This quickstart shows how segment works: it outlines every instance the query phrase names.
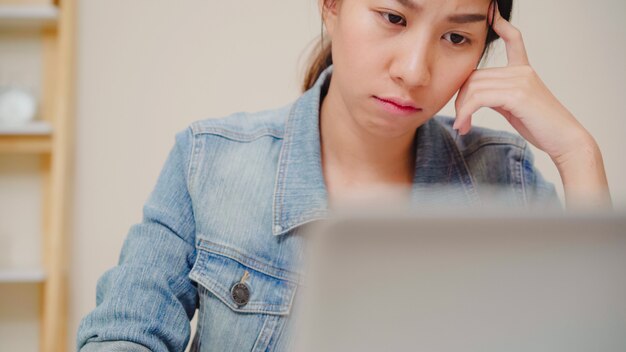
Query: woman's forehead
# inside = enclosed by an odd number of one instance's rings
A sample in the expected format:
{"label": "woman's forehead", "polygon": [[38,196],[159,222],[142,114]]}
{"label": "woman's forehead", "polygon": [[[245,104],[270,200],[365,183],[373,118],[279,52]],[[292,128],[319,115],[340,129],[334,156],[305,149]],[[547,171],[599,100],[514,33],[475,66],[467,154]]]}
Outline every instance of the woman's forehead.
{"label": "woman's forehead", "polygon": [[[493,0],[370,0],[364,2],[379,3],[394,3],[407,9],[413,11],[420,11],[432,9],[461,10],[479,10],[487,7]],[[363,2],[363,0],[341,0],[344,1],[350,1]]]}

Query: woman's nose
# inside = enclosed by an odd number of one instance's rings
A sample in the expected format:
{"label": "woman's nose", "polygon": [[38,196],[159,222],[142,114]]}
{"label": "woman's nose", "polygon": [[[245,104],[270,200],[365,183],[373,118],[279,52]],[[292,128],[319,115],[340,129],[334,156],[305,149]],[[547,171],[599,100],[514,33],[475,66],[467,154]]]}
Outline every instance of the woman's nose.
{"label": "woman's nose", "polygon": [[404,86],[408,89],[421,86],[426,86],[430,83],[433,48],[430,48],[430,40],[424,36],[416,40],[399,42],[390,70],[390,74],[393,80]]}

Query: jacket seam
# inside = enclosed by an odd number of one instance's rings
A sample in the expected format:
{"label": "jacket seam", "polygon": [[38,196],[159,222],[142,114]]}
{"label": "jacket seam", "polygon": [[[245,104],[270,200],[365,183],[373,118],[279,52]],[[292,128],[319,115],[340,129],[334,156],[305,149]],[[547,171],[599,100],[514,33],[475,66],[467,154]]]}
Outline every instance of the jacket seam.
{"label": "jacket seam", "polygon": [[[528,202],[526,191],[526,181],[524,175],[524,171],[525,151],[527,147],[526,143],[520,145],[509,141],[503,140],[505,138],[490,138],[477,145],[472,148],[471,152],[464,153],[464,157],[466,158],[471,156],[485,147],[492,146],[507,146],[515,148],[514,150],[517,151],[517,157],[514,158],[514,162],[512,175],[515,180],[513,187],[513,189],[517,195],[521,192],[522,202],[526,206]],[[520,190],[517,186],[518,184],[521,189]]]}
{"label": "jacket seam", "polygon": [[186,180],[187,190],[189,194],[190,192],[193,169],[193,164],[195,151],[196,141],[191,129],[189,127],[188,132],[191,137],[191,147],[188,152],[188,163],[186,173]]}
{"label": "jacket seam", "polygon": [[[238,308],[233,308],[239,311],[246,312],[253,311],[257,309],[262,309],[275,311],[280,312],[285,309],[288,311],[288,306],[285,304],[273,304],[265,303],[261,300],[251,300],[246,303],[246,309]],[[207,289],[214,288],[222,296],[228,296],[229,289],[221,284],[216,280],[209,280],[209,282],[205,282]],[[224,302],[231,307],[233,307],[232,302]],[[288,299],[288,295],[287,297],[282,296],[281,299]]]}
{"label": "jacket seam", "polygon": [[[445,143],[448,149],[448,152],[452,154],[451,157],[457,161],[462,162],[466,172],[466,175],[469,181],[465,181],[458,164],[455,161],[454,165],[461,178],[463,186],[464,192],[469,199],[476,200],[481,200],[476,191],[475,179],[474,181],[468,165],[467,164],[465,158],[452,138],[443,127],[440,123],[439,126],[444,131],[439,131],[443,134]],[[471,189],[467,189],[469,185]]]}
{"label": "jacket seam", "polygon": [[270,342],[272,337],[275,333],[280,317],[274,316],[270,316],[268,315],[265,320],[262,326],[261,331],[253,346],[252,351],[267,351]]}
{"label": "jacket seam", "polygon": [[316,221],[323,220],[328,218],[328,212],[324,210],[318,209],[313,210],[305,213],[301,216],[288,222],[286,227],[281,231],[286,233],[295,229],[303,225]]}
{"label": "jacket seam", "polygon": [[489,138],[479,143],[473,144],[468,148],[462,151],[462,155],[465,157],[469,157],[485,147],[495,145],[503,145],[515,147],[519,149],[524,149],[525,147],[524,145],[520,145],[516,143],[513,143],[503,138],[502,139],[498,138]]}
{"label": "jacket seam", "polygon": [[248,133],[241,132],[219,127],[204,127],[194,131],[194,135],[199,135],[206,134],[215,135],[226,138],[236,141],[243,142],[250,142],[258,139],[265,136],[270,136],[279,139],[283,139],[283,134],[280,130],[276,129],[268,128],[259,129]]}
{"label": "jacket seam", "polygon": [[268,347],[273,346],[274,346],[280,342],[281,340],[285,330],[286,330],[286,322],[284,318],[283,320],[279,321],[277,321],[274,333],[273,335],[270,339],[268,343]]}
{"label": "jacket seam", "polygon": [[229,290],[214,280],[204,280],[201,276],[197,276],[198,281],[203,287],[214,295],[223,303],[232,310],[237,312],[248,313],[277,314],[287,314],[289,311],[289,306],[285,304],[281,305],[265,304],[260,301],[249,301],[246,305],[247,309],[237,308],[223,296],[228,296]]}
{"label": "jacket seam", "polygon": [[[234,248],[200,238],[197,240],[199,248],[208,252],[226,257],[236,261],[242,265],[246,266],[252,269],[279,280],[284,280],[296,284],[298,283],[298,278],[300,274],[262,262],[247,255]],[[285,273],[283,277],[280,273]],[[233,254],[227,253],[232,252]],[[274,271],[275,273],[269,272]]]}
{"label": "jacket seam", "polygon": [[525,174],[524,169],[525,171],[526,151],[527,145],[524,145],[524,147],[521,152],[521,160],[519,164],[520,172],[520,180],[522,191],[522,195],[524,203],[527,207],[529,204],[527,195],[527,191]]}
{"label": "jacket seam", "polygon": [[[193,176],[196,170],[195,165],[195,159],[197,145],[196,142],[196,138],[194,137],[192,129],[188,128],[189,137],[191,138],[191,146],[188,152],[188,160],[186,180],[185,185],[187,190],[187,194],[190,200],[191,204],[189,204],[190,209],[192,218],[194,223],[193,225],[194,229],[192,241],[191,243],[186,243],[193,247],[191,255],[195,263],[196,258],[193,258],[196,256],[195,243],[196,222],[195,213],[192,197],[191,197],[193,185]],[[190,266],[191,258],[186,258],[188,267],[190,272],[193,265]],[[184,278],[180,278],[185,284],[188,273]]]}
{"label": "jacket seam", "polygon": [[[460,166],[459,168],[458,161],[459,161],[463,162],[466,167],[464,159],[455,143],[451,141],[451,137],[446,133],[444,133],[445,144],[447,148],[451,158],[457,162],[453,163],[453,167],[454,167],[456,172],[461,173]],[[463,181],[464,186],[468,183],[464,180]],[[466,195],[467,194],[467,190],[465,190]]]}
{"label": "jacket seam", "polygon": [[[275,187],[276,196],[274,198],[273,208],[278,214],[273,214],[274,220],[273,218],[274,226],[278,225],[281,225],[284,221],[283,205],[284,207],[284,191],[286,186],[285,175],[287,174],[289,163],[284,162],[284,158],[288,158],[292,143],[291,138],[285,138],[279,156],[278,165],[278,169]],[[292,121],[297,105],[294,105],[291,109],[286,122],[285,129],[285,136],[291,136]],[[271,231],[275,231],[274,227]],[[285,230],[281,228],[281,232]]]}

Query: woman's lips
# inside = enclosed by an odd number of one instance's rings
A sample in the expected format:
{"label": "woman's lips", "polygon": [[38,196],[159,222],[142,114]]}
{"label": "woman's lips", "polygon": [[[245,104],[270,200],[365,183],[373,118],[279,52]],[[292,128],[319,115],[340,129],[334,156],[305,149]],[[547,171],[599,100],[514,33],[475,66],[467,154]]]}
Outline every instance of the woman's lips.
{"label": "woman's lips", "polygon": [[380,98],[374,95],[374,97],[381,108],[382,107],[385,111],[397,115],[409,115],[417,112],[423,110],[416,107],[412,103],[403,101],[393,98]]}

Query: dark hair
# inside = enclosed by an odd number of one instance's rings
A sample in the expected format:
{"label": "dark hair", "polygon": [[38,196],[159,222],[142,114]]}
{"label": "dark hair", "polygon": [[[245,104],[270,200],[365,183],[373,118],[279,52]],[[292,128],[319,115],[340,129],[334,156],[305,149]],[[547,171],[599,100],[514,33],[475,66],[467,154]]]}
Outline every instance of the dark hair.
{"label": "dark hair", "polygon": [[[328,67],[333,64],[331,48],[332,43],[329,41],[324,42],[324,34],[322,29],[320,41],[319,39],[316,44],[313,51],[310,56],[302,87],[303,92],[311,88],[317,80],[322,72]],[[508,21],[511,17],[512,6],[513,0],[490,0],[495,3],[496,1],[502,17]],[[483,57],[487,54],[490,44],[500,37],[493,30],[490,22],[484,50],[481,57]],[[326,2],[336,2],[340,0],[324,0]],[[495,7],[492,8],[495,14]]]}

